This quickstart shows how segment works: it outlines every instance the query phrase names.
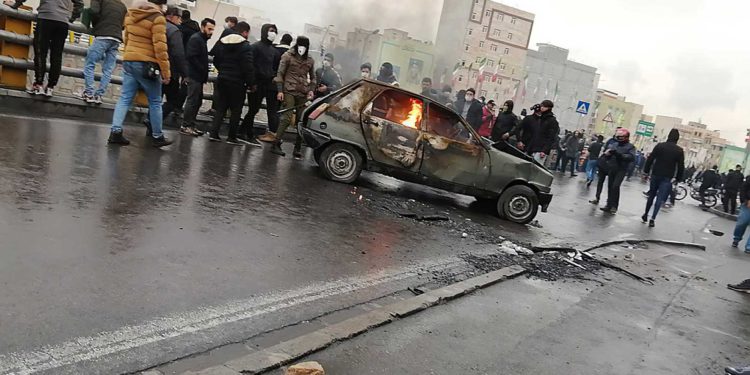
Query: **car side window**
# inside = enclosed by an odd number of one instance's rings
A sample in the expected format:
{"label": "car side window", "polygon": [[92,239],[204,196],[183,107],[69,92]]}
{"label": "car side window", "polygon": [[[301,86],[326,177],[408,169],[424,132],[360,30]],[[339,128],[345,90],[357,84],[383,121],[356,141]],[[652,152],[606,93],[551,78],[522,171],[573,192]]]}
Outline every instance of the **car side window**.
{"label": "car side window", "polygon": [[424,104],[422,100],[401,92],[392,90],[386,90],[373,100],[371,115],[375,117],[384,119],[390,122],[417,129],[421,127]]}
{"label": "car side window", "polygon": [[466,127],[461,120],[459,115],[449,110],[431,104],[427,116],[427,131],[431,134],[450,139],[455,141],[469,144],[473,143],[473,135]]}

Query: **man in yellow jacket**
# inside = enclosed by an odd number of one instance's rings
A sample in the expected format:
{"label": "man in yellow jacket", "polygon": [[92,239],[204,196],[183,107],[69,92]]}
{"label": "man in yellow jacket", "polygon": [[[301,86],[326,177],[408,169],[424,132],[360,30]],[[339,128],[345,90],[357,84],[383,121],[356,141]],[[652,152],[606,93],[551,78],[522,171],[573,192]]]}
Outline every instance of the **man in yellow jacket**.
{"label": "man in yellow jacket", "polygon": [[130,141],[123,136],[123,123],[134,98],[139,88],[143,90],[148,98],[149,106],[150,125],[147,135],[151,136],[154,147],[162,147],[173,143],[164,137],[162,130],[162,84],[167,85],[170,80],[170,68],[167,43],[165,14],[167,7],[167,0],[137,0],[128,11],[124,24],[123,81],[121,95],[114,112],[109,144],[129,145]]}

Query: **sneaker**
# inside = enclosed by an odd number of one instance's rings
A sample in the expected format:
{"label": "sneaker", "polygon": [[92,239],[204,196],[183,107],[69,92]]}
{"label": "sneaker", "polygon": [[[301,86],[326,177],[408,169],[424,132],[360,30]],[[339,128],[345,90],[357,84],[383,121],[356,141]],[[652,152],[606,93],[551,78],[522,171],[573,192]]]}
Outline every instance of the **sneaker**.
{"label": "sneaker", "polygon": [[593,204],[597,204],[599,203],[599,199],[591,199],[593,200],[589,200],[589,203]]}
{"label": "sneaker", "polygon": [[44,90],[42,84],[34,83],[30,88],[26,90],[27,93],[31,95],[42,95]]}
{"label": "sneaker", "polygon": [[173,141],[168,140],[162,135],[161,137],[157,138],[153,138],[152,141],[153,146],[158,148],[162,147],[167,146],[173,143]]}
{"label": "sneaker", "polygon": [[740,283],[735,285],[729,284],[727,286],[729,289],[740,292],[750,293],[750,279],[747,279]]}
{"label": "sneaker", "polygon": [[748,367],[727,367],[726,366],[725,371],[727,375],[750,375],[750,366],[746,366]]}
{"label": "sneaker", "polygon": [[114,132],[111,132],[108,140],[108,144],[126,145],[130,145],[130,141],[125,138],[122,131],[116,132],[112,131]]}
{"label": "sneaker", "polygon": [[737,248],[739,244],[739,241],[733,241],[731,245],[732,248]]}
{"label": "sneaker", "polygon": [[649,227],[651,228],[655,227],[655,222],[653,219],[649,221]]}
{"label": "sneaker", "polygon": [[222,140],[218,134],[209,133],[209,141],[216,142],[221,142]]}
{"label": "sneaker", "polygon": [[96,104],[103,104],[102,96],[100,95],[94,95],[93,98],[93,103]]}
{"label": "sneaker", "polygon": [[303,156],[300,150],[294,150],[293,155],[294,159],[297,160],[303,160]]}
{"label": "sneaker", "polygon": [[274,143],[272,148],[270,152],[279,156],[283,157],[286,155],[281,148],[281,145],[278,141]]}
{"label": "sneaker", "polygon": [[91,104],[95,104],[94,95],[91,95],[85,92],[84,91],[81,95],[81,99],[85,102]]}
{"label": "sneaker", "polygon": [[641,218],[642,222],[645,223],[648,221],[647,214],[644,214]]}
{"label": "sneaker", "polygon": [[612,213],[612,212],[614,209],[607,206],[603,207],[600,207],[600,210],[606,213]]}
{"label": "sneaker", "polygon": [[664,208],[669,209],[671,209],[674,205],[670,203],[665,203],[664,206]]}
{"label": "sneaker", "polygon": [[184,127],[181,127],[179,133],[183,135],[191,136],[195,136],[196,135],[191,127]]}
{"label": "sneaker", "polygon": [[42,95],[46,96],[47,97],[52,97],[53,95],[53,88],[51,87],[47,87],[42,90]]}
{"label": "sneaker", "polygon": [[570,178],[571,177],[576,177],[579,175],[577,174],[571,174]]}
{"label": "sneaker", "polygon": [[234,145],[242,145],[242,143],[238,140],[240,139],[234,138],[227,138],[226,141],[227,144]]}
{"label": "sneaker", "polygon": [[262,148],[262,144],[258,141],[256,137],[252,136],[240,136],[242,137],[238,137],[240,141],[248,145],[255,147]]}
{"label": "sneaker", "polygon": [[272,143],[276,141],[276,137],[275,134],[270,132],[266,132],[266,133],[258,137],[257,139],[262,142]]}
{"label": "sneaker", "polygon": [[191,129],[195,136],[199,137],[204,135],[205,133],[205,132],[198,129],[194,127]]}

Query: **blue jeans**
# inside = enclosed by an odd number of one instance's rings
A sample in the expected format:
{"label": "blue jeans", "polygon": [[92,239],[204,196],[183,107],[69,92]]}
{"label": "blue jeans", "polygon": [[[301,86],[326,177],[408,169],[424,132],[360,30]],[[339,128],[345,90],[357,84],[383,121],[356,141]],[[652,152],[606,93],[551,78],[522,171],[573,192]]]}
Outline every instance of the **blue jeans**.
{"label": "blue jeans", "polygon": [[[116,66],[118,50],[120,43],[114,40],[98,38],[95,38],[93,43],[88,49],[85,61],[84,71],[85,88],[84,93],[91,95],[104,95],[107,89],[111,79],[112,73]],[[94,87],[95,75],[95,64],[102,61],[102,72],[99,87],[96,91]]]}
{"label": "blue jeans", "polygon": [[654,220],[663,204],[667,199],[673,187],[671,182],[671,178],[660,176],[651,176],[650,183],[650,187],[645,214],[647,216],[654,202],[655,197],[656,199],[656,204],[651,219]]}
{"label": "blue jeans", "polygon": [[588,159],[586,165],[586,172],[587,178],[589,181],[593,181],[598,169],[598,160],[594,160]]}
{"label": "blue jeans", "polygon": [[[741,205],[734,232],[734,241],[739,243],[742,239],[748,226],[750,223],[750,210],[747,206],[747,202],[743,202]],[[745,245],[745,252],[750,252],[750,238],[749,238]]]}
{"label": "blue jeans", "polygon": [[143,89],[148,99],[149,105],[149,117],[154,138],[159,138],[163,136],[162,129],[162,84],[160,78],[152,79],[148,79],[144,77],[144,72],[147,67],[147,63],[134,61],[123,61],[123,79],[121,95],[117,103],[115,108],[111,130],[114,132],[121,132],[123,128],[123,123],[135,96],[139,88]]}

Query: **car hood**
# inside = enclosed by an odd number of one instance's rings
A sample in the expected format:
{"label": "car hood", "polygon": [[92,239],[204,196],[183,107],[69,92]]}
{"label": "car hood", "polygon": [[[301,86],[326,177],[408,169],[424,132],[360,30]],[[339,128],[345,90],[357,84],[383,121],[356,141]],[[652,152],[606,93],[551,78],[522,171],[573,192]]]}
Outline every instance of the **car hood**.
{"label": "car hood", "polygon": [[[540,187],[550,187],[553,180],[553,175],[549,170],[521,151],[506,142],[498,142],[490,145],[488,149],[491,157],[493,168],[493,174],[498,173],[507,173],[511,168],[516,172],[516,176]],[[498,171],[494,166],[502,166]]]}

